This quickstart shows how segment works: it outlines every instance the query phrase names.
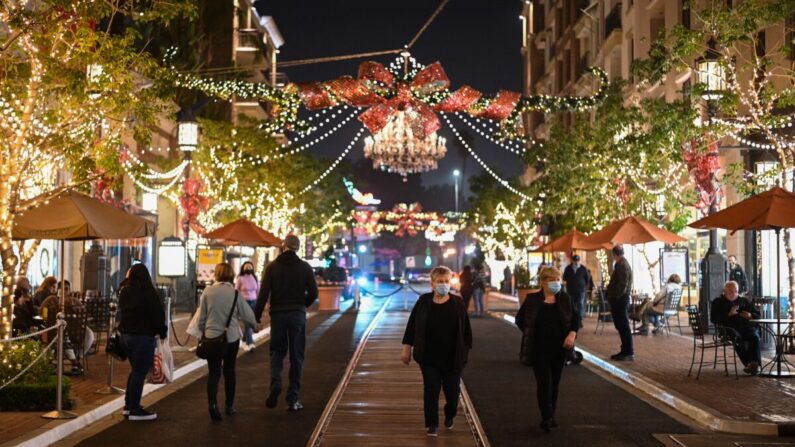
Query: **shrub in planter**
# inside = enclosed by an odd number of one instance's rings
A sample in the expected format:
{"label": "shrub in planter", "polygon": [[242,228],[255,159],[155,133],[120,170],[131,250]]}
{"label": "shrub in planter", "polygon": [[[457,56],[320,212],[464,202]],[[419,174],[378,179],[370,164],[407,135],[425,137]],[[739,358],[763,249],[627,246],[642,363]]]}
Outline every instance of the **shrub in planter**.
{"label": "shrub in planter", "polygon": [[[0,411],[44,411],[54,409],[56,400],[56,378],[53,374],[51,353],[46,353],[33,363],[42,351],[43,347],[37,340],[28,339],[4,345],[0,352],[0,385],[7,383],[28,366],[33,364],[23,375],[0,391]],[[68,402],[70,383],[67,378],[64,378],[63,394],[64,402]]]}

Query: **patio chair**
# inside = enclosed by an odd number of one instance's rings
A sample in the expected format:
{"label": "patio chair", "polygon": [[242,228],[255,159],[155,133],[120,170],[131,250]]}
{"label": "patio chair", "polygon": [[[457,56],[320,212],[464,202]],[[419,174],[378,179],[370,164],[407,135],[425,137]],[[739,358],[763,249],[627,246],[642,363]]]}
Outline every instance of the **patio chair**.
{"label": "patio chair", "polygon": [[[730,348],[734,364],[735,378],[739,378],[736,365],[736,354],[734,348],[734,341],[737,334],[733,329],[723,326],[718,326],[715,335],[707,334],[702,324],[699,310],[697,306],[688,306],[687,310],[689,323],[693,333],[693,351],[688,376],[691,376],[693,368],[696,362],[696,351],[701,350],[698,370],[696,379],[698,380],[703,366],[712,366],[715,370],[719,364],[723,364],[726,376],[729,376],[727,355],[726,348]],[[714,356],[712,362],[704,361],[705,350],[714,349]],[[721,348],[723,353],[721,362],[718,353]]]}
{"label": "patio chair", "polygon": [[596,325],[595,334],[599,331],[601,325],[602,334],[607,322],[612,322],[612,316],[609,303],[606,298],[604,288],[599,286],[596,290],[597,302],[596,321]]}
{"label": "patio chair", "polygon": [[92,352],[96,352],[97,347],[101,346],[102,333],[108,333],[109,318],[110,318],[109,310],[110,300],[104,297],[99,296],[86,299],[84,303],[86,308],[87,316],[87,325],[94,331],[95,337],[94,346],[90,347]]}
{"label": "patio chair", "polygon": [[72,349],[77,360],[83,371],[87,371],[87,367],[85,359],[85,345],[84,347],[87,323],[87,313],[85,309],[80,308],[70,310],[65,316],[66,326],[64,333],[65,334],[64,345],[64,349]]}
{"label": "patio chair", "polygon": [[679,307],[683,292],[681,288],[679,288],[668,292],[665,299],[663,315],[660,316],[663,329],[667,331],[670,335],[670,320],[672,317],[676,317],[678,327],[681,335],[683,335],[682,328],[679,317]]}

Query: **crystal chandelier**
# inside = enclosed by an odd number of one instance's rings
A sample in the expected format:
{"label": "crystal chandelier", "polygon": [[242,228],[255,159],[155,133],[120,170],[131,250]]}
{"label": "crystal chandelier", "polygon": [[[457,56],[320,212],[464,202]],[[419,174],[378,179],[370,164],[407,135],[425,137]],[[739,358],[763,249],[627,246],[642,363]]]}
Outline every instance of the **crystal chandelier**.
{"label": "crystal chandelier", "polygon": [[373,136],[365,138],[364,154],[373,161],[373,167],[380,170],[401,175],[405,181],[408,174],[425,172],[437,168],[437,161],[444,157],[446,153],[446,139],[433,133],[422,139],[415,136],[412,130],[412,123],[418,119],[416,112],[409,110],[397,112],[394,118],[379,132]]}

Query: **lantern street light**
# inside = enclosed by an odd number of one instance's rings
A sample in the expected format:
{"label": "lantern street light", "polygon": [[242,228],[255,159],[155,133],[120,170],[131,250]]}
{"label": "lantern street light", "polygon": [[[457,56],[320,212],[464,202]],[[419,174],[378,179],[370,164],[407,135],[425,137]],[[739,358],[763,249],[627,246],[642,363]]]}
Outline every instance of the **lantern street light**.
{"label": "lantern street light", "polygon": [[[726,260],[718,249],[717,232],[716,227],[709,230],[709,247],[701,263],[701,289],[699,295],[699,308],[706,310],[701,313],[704,324],[707,328],[710,320],[709,311],[713,300],[721,295],[727,275]],[[725,87],[725,71],[720,61],[720,55],[717,50],[715,40],[711,37],[708,43],[708,48],[704,55],[696,60],[696,81],[706,86],[701,95],[706,102],[708,121],[711,122],[718,112],[717,101],[722,98]],[[710,174],[710,179],[713,186],[713,191],[708,210],[708,216],[718,212],[718,204],[717,183],[714,170]],[[708,157],[718,157],[718,151],[714,150],[707,154]]]}
{"label": "lantern street light", "polygon": [[[177,143],[179,148],[183,153],[185,162],[185,168],[184,177],[186,181],[190,176],[190,162],[192,157],[192,153],[197,149],[199,137],[199,125],[191,108],[184,108],[178,114],[177,137]],[[189,237],[190,226],[188,220],[186,219],[183,226],[186,244]]]}

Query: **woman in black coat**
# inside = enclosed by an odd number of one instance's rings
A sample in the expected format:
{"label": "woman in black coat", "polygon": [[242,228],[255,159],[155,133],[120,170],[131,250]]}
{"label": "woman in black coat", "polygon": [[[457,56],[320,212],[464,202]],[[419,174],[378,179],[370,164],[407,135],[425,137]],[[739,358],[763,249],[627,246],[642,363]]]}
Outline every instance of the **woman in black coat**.
{"label": "woman in black coat", "polygon": [[466,265],[463,269],[459,276],[460,292],[466,309],[469,309],[469,304],[473,294],[474,286],[473,282],[474,280],[473,270],[470,265]]}
{"label": "woman in black coat", "polygon": [[424,391],[424,406],[425,424],[428,436],[437,436],[439,422],[438,405],[440,389],[444,391],[446,403],[444,408],[446,429],[452,429],[457,411],[460,392],[461,373],[467,361],[468,353],[472,346],[472,334],[466,308],[461,298],[449,293],[452,273],[447,267],[439,266],[431,270],[431,284],[434,292],[421,295],[412,310],[404,335],[401,361],[408,365],[412,357],[420,365],[423,377]]}
{"label": "woman in black coat", "polygon": [[542,418],[540,427],[547,432],[556,427],[555,412],[561,376],[567,351],[573,348],[579,326],[579,318],[574,314],[570,297],[562,289],[560,271],[553,267],[548,267],[541,270],[539,275],[542,291],[528,294],[516,316],[515,323],[523,332],[520,355],[521,360],[525,365],[532,366],[537,384],[537,398]]}

